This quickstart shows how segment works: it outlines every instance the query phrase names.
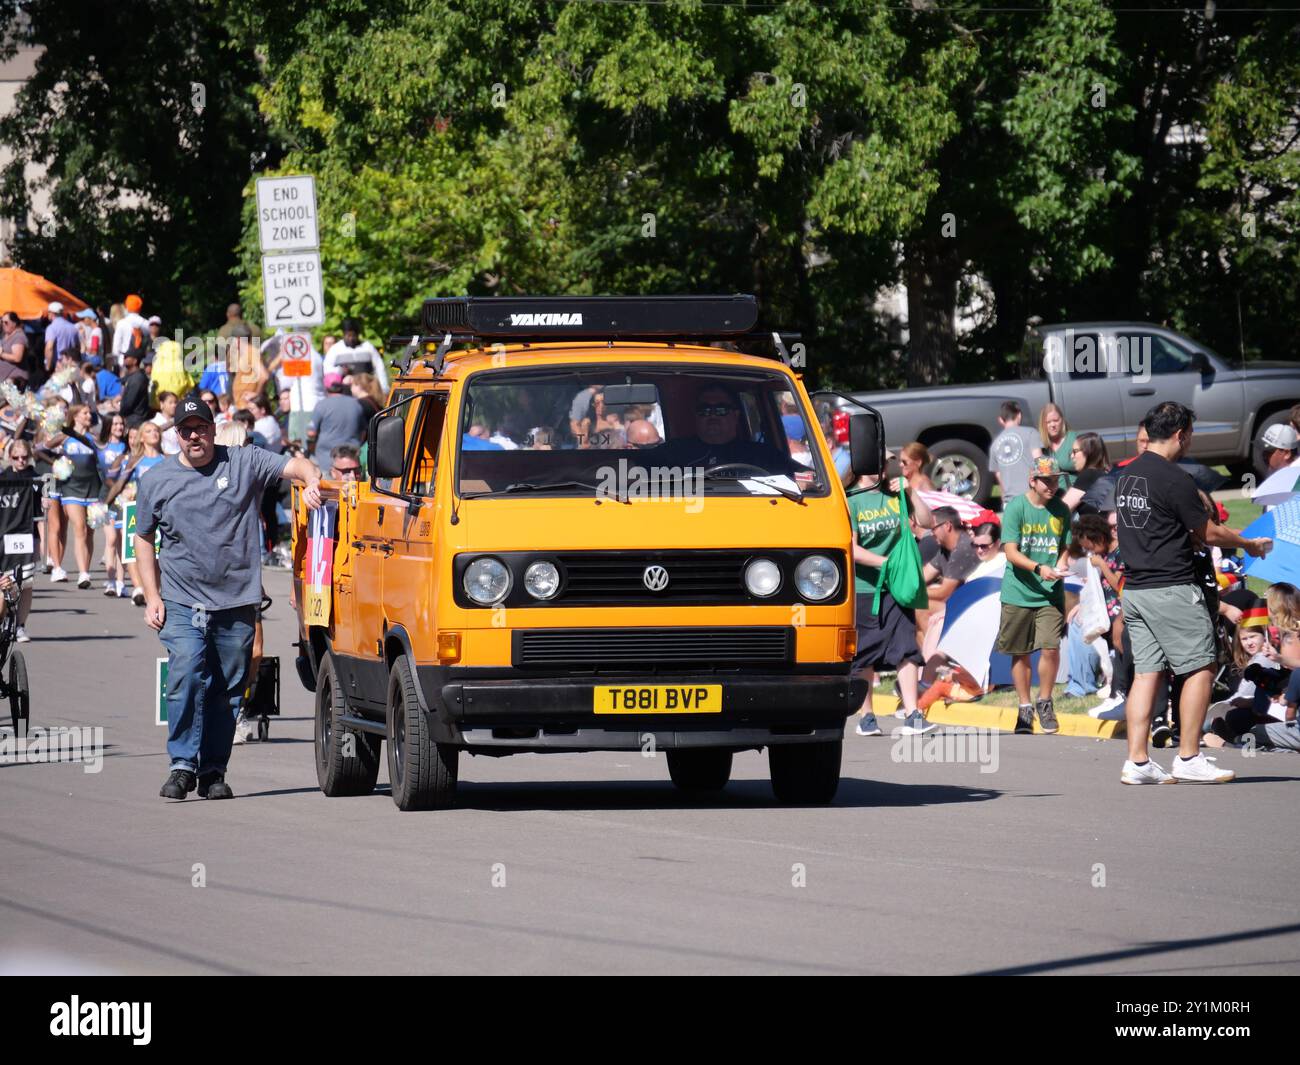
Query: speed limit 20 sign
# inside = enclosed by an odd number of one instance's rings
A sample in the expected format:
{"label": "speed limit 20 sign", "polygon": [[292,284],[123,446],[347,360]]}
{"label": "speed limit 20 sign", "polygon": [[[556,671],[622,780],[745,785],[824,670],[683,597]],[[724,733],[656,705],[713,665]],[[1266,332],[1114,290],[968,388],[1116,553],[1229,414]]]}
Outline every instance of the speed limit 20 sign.
{"label": "speed limit 20 sign", "polygon": [[264,301],[267,325],[271,328],[297,326],[318,326],[324,324],[324,307],[320,252],[311,251],[264,256],[262,262]]}

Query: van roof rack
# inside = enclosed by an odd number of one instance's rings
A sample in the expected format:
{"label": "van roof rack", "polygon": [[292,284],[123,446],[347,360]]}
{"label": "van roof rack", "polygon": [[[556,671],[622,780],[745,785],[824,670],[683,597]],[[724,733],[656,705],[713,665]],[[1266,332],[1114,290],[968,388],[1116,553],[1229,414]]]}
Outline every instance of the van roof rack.
{"label": "van roof rack", "polygon": [[544,338],[605,340],[667,338],[721,339],[749,333],[757,322],[757,300],[751,295],[721,296],[612,296],[462,297],[429,299],[424,302],[420,324],[428,334],[470,335],[491,340],[540,339]]}
{"label": "van roof rack", "polygon": [[756,328],[759,307],[753,295],[710,295],[706,296],[592,296],[460,297],[427,299],[422,307],[421,334],[391,338],[390,347],[403,350],[401,367],[404,374],[416,357],[436,343],[438,349],[425,362],[440,374],[452,343],[484,344],[505,342],[523,344],[571,341],[635,341],[701,343],[716,341],[771,343],[772,352],[788,365],[792,362],[785,341],[799,340],[799,334]]}

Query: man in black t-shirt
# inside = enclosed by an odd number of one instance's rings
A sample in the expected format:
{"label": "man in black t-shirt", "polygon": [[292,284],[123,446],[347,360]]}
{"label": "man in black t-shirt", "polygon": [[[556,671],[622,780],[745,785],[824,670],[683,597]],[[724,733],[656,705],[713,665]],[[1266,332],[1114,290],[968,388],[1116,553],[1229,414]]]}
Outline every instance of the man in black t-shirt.
{"label": "man in black t-shirt", "polygon": [[[1119,548],[1127,571],[1122,601],[1124,622],[1132,641],[1135,675],[1126,704],[1129,759],[1121,772],[1122,783],[1219,783],[1233,780],[1233,772],[1217,768],[1199,752],[1201,728],[1210,699],[1216,656],[1215,630],[1193,562],[1195,543],[1239,549],[1260,558],[1272,547],[1269,538],[1247,540],[1224,526],[1212,523],[1191,476],[1176,464],[1191,447],[1193,411],[1175,402],[1164,402],[1151,409],[1142,423],[1150,442],[1146,451],[1120,470],[1116,490]],[[1148,733],[1158,681],[1167,668],[1183,682],[1178,710],[1181,722],[1180,751],[1171,775],[1147,759]]]}

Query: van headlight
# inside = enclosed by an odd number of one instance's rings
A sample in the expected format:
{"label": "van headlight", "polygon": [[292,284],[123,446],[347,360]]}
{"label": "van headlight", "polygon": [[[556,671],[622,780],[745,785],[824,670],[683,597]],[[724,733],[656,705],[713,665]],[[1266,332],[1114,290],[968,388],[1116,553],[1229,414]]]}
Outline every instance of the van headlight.
{"label": "van headlight", "polygon": [[540,601],[552,598],[558,590],[560,582],[560,577],[557,567],[549,561],[535,561],[528,566],[524,578],[524,585],[529,594]]}
{"label": "van headlight", "polygon": [[781,587],[781,572],[776,563],[768,559],[762,558],[750,562],[745,571],[745,584],[748,591],[756,597],[768,597],[772,595]]}
{"label": "van headlight", "polygon": [[804,598],[814,602],[819,602],[828,599],[838,591],[840,580],[839,569],[832,560],[824,555],[815,554],[808,556],[798,563],[795,572],[795,581],[798,591]]}
{"label": "van headlight", "polygon": [[466,593],[475,603],[486,606],[492,605],[504,599],[510,588],[510,573],[506,566],[496,559],[491,557],[477,559],[468,565],[462,582]]}

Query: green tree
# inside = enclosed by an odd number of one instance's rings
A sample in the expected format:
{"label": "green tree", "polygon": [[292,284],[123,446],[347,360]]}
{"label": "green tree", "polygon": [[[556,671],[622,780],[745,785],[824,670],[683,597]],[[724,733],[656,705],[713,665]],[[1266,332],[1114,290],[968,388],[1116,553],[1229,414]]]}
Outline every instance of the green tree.
{"label": "green tree", "polygon": [[[268,144],[251,94],[260,74],[252,50],[234,45],[214,3],[166,0],[145,4],[115,0],[87,0],[74,8],[49,0],[0,0],[0,20],[9,27],[5,47],[9,55],[20,45],[40,47],[34,75],[19,93],[15,108],[0,123],[0,139],[14,155],[0,178],[6,213],[31,222],[19,227],[14,249],[15,261],[94,301],[116,301],[132,290],[143,295],[148,313],[160,312],[166,323],[215,324],[235,291],[231,276],[241,229],[240,206],[243,187],[265,156]],[[49,196],[49,217],[31,218],[33,193],[40,188]]]}

